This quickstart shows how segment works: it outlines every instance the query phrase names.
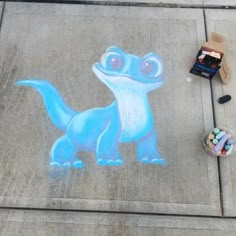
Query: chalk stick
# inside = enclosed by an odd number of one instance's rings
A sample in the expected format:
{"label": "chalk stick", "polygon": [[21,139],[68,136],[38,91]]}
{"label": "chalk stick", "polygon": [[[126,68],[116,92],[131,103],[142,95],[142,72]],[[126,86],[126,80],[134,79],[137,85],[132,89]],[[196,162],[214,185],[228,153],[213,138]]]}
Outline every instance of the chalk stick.
{"label": "chalk stick", "polygon": [[209,138],[209,139],[213,140],[215,137],[216,136],[212,133],[210,133]]}
{"label": "chalk stick", "polygon": [[228,139],[226,143],[229,144],[233,144],[234,142],[235,141],[231,138],[232,139]]}
{"label": "chalk stick", "polygon": [[221,155],[226,155],[227,151],[228,150],[222,150],[221,153]]}
{"label": "chalk stick", "polygon": [[221,132],[220,131],[218,128],[214,128],[213,133],[214,131],[215,136],[216,135]]}
{"label": "chalk stick", "polygon": [[218,135],[217,133],[216,139],[218,139],[218,140],[222,138],[226,133],[225,131],[221,131]]}
{"label": "chalk stick", "polygon": [[223,148],[225,143],[231,136],[230,134],[223,134],[223,136],[214,148],[214,150],[213,148],[214,152],[218,152],[219,151]]}
{"label": "chalk stick", "polygon": [[217,144],[219,142],[218,139],[213,139],[212,143],[213,141],[213,144]]}
{"label": "chalk stick", "polygon": [[226,145],[223,147],[227,150],[229,150],[231,147],[231,145]]}

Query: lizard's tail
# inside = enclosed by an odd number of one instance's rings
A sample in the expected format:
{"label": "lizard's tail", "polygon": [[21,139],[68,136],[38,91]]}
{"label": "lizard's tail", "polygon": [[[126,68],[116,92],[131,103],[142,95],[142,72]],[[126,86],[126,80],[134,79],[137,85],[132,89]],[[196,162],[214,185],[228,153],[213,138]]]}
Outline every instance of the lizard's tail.
{"label": "lizard's tail", "polygon": [[59,129],[63,131],[66,131],[68,125],[72,118],[78,113],[74,111],[66,105],[62,97],[54,86],[50,83],[46,81],[42,80],[23,80],[15,82],[17,85],[26,86],[27,86],[31,87],[35,89],[40,93],[42,97],[48,114],[51,120],[55,126]]}

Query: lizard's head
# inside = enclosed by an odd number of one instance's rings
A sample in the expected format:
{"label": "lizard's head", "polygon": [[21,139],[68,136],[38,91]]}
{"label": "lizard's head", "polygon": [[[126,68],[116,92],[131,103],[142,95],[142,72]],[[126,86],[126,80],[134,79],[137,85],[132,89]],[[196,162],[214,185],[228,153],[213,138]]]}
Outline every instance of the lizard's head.
{"label": "lizard's head", "polygon": [[93,65],[93,70],[97,77],[104,83],[112,90],[115,91],[118,89],[128,89],[136,91],[148,92],[157,88],[161,86],[164,82],[162,73],[163,71],[161,60],[157,54],[153,53],[146,54],[144,57],[140,57],[130,54],[125,53],[122,49],[113,46],[107,49],[105,53],[102,57],[100,62]]}

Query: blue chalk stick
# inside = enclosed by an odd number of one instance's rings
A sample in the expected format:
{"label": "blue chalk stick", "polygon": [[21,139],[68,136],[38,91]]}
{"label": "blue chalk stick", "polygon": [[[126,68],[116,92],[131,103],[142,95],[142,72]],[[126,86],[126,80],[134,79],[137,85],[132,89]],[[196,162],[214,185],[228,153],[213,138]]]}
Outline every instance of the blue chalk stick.
{"label": "blue chalk stick", "polygon": [[224,146],[225,150],[229,150],[231,147],[231,145],[226,145]]}
{"label": "blue chalk stick", "polygon": [[220,140],[218,139],[220,139],[226,134],[225,131],[221,131],[216,137],[216,139]]}
{"label": "blue chalk stick", "polygon": [[234,142],[234,140],[232,139],[228,139],[226,143],[229,144],[233,144]]}

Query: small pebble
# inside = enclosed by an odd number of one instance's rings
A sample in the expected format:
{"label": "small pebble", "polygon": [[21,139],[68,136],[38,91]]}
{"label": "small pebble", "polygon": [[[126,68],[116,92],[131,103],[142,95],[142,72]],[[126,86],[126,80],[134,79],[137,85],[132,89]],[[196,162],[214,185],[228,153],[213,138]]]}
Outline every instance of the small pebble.
{"label": "small pebble", "polygon": [[192,79],[188,77],[189,78],[186,78],[187,83],[188,82],[191,82],[192,80]]}

